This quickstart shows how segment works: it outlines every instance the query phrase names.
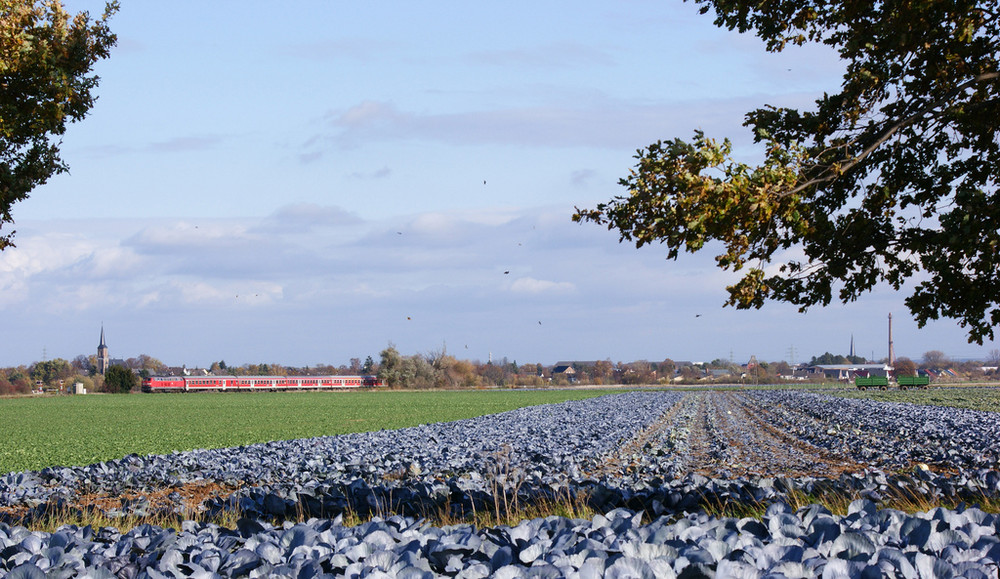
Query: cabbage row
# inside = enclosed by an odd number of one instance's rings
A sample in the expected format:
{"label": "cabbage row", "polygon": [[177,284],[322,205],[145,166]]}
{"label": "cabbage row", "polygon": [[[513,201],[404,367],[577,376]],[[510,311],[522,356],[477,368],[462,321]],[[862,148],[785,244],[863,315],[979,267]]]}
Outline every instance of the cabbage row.
{"label": "cabbage row", "polygon": [[774,578],[849,577],[996,578],[1000,556],[1000,517],[974,509],[949,511],[943,509],[911,516],[897,511],[877,510],[872,503],[861,499],[852,504],[848,516],[833,516],[819,505],[792,512],[783,505],[774,505],[761,520],[711,517],[693,513],[675,522],[663,517],[645,525],[630,511],[614,511],[589,521],[552,517],[522,522],[516,526],[480,529],[465,525],[435,528],[406,517],[380,518],[352,528],[322,519],[277,527],[246,521],[233,531],[208,524],[186,523],[180,532],[145,525],[123,535],[108,527],[99,531],[69,526],[49,535],[0,525],[0,568],[9,570],[8,579],[87,576],[95,578],[138,577],[157,579],[180,577],[375,577],[428,578],[444,576],[474,578],[707,577]]}

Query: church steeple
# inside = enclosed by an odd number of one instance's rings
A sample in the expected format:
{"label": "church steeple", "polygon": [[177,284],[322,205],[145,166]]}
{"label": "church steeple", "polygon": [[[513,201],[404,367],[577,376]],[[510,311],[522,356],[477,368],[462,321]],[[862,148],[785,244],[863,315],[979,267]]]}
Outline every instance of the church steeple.
{"label": "church steeple", "polygon": [[103,375],[104,375],[110,364],[109,351],[105,341],[105,336],[102,322],[100,338],[100,343],[97,350],[97,373]]}

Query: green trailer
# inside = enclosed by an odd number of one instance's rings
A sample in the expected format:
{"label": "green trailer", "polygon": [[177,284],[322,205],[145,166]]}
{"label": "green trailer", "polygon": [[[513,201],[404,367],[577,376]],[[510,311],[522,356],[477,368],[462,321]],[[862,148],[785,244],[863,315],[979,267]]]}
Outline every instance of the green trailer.
{"label": "green trailer", "polygon": [[876,388],[884,390],[888,388],[889,382],[888,377],[884,376],[874,376],[864,377],[858,376],[855,380],[856,387],[860,390],[865,390],[869,388]]}
{"label": "green trailer", "polygon": [[928,389],[930,381],[928,376],[897,376],[896,380],[897,384],[901,390],[905,390],[909,388]]}
{"label": "green trailer", "polygon": [[[875,388],[885,390],[890,386],[889,378],[885,376],[878,376],[860,377],[855,378],[855,386],[860,390],[865,390],[871,388]],[[898,376],[895,382],[899,389],[904,390],[913,388],[918,389],[927,389],[930,382],[928,376]]]}

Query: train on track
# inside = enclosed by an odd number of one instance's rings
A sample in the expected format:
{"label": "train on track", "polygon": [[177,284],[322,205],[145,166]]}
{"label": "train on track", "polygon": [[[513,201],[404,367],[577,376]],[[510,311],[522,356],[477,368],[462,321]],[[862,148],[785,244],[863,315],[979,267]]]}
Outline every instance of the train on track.
{"label": "train on track", "polygon": [[211,391],[284,391],[307,390],[331,390],[369,388],[384,386],[383,382],[373,375],[326,375],[324,376],[151,376],[142,380],[142,392],[188,392]]}

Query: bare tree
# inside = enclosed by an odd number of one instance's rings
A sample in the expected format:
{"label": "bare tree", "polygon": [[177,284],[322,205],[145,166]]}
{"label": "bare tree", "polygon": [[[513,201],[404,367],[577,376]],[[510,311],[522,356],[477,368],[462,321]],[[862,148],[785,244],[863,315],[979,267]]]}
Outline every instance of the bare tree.
{"label": "bare tree", "polygon": [[952,362],[946,354],[938,350],[930,350],[932,351],[925,352],[923,356],[923,364],[925,367],[936,368],[944,368],[952,366]]}
{"label": "bare tree", "polygon": [[989,353],[986,359],[986,365],[995,367],[1000,366],[1000,349],[994,348]]}

